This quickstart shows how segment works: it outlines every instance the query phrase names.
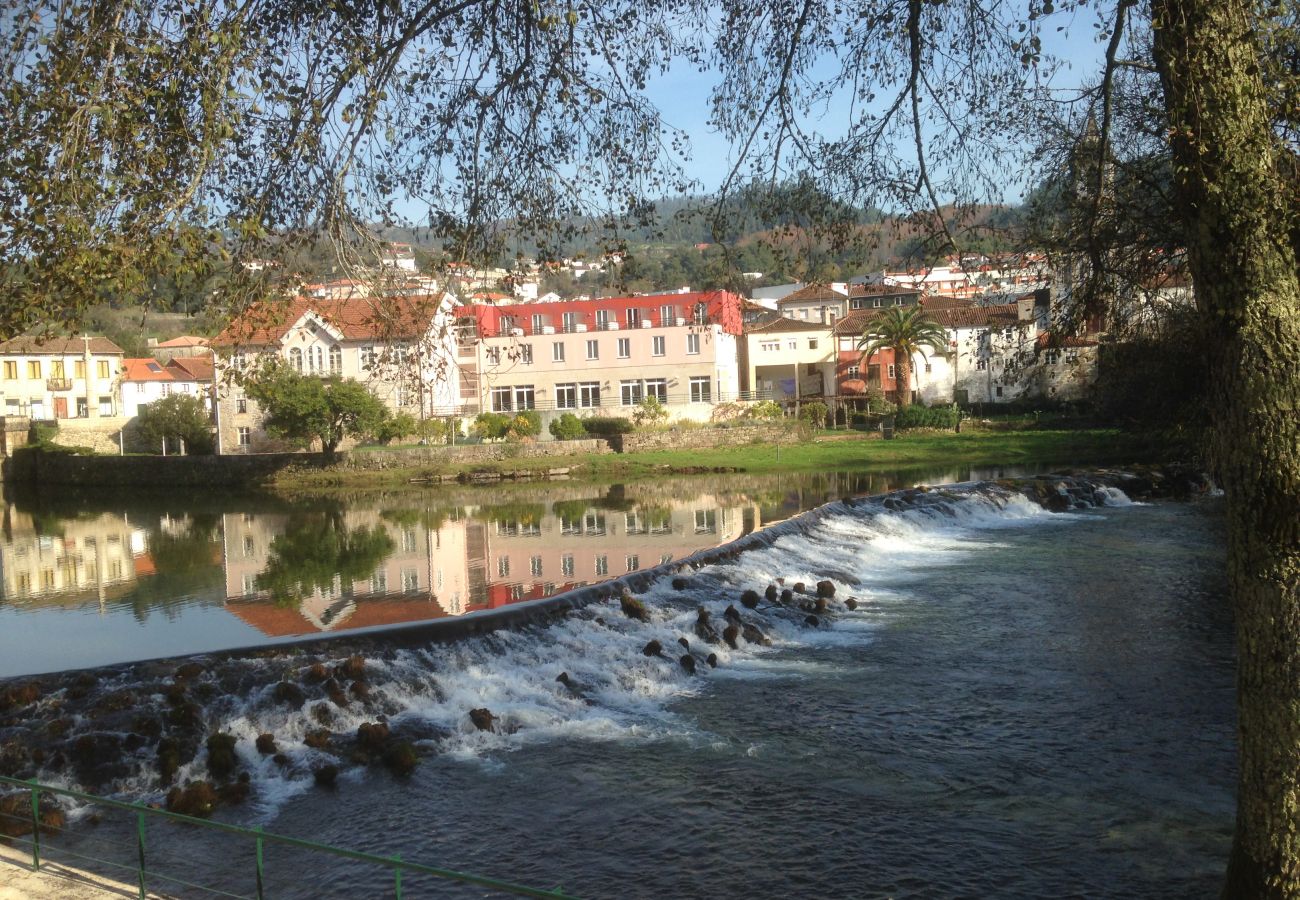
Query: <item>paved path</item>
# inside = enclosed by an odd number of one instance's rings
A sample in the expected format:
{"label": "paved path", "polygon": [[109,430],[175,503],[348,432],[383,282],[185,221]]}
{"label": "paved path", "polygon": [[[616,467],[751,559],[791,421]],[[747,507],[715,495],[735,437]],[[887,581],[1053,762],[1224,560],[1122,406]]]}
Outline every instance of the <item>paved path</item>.
{"label": "paved path", "polygon": [[[116,878],[62,864],[56,861],[43,862],[40,873],[32,871],[30,851],[25,845],[7,845],[0,842],[0,900],[43,900],[47,898],[62,900],[110,900],[115,897],[138,898],[138,886],[121,881]],[[165,896],[150,891],[147,896],[153,900],[166,900]]]}

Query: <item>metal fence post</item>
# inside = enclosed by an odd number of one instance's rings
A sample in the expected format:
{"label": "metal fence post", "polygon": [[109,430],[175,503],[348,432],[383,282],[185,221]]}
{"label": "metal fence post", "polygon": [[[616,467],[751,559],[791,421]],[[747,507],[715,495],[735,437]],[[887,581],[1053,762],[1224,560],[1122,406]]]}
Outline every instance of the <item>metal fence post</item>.
{"label": "metal fence post", "polygon": [[137,837],[139,900],[146,900],[145,848],[145,832],[146,828],[145,815],[144,811],[138,811],[137,816]]}
{"label": "metal fence post", "polygon": [[40,871],[40,848],[39,787],[36,782],[32,780],[31,795],[31,812],[33,832],[33,870]]}
{"label": "metal fence post", "polygon": [[398,864],[394,869],[395,877],[395,900],[402,900],[402,880],[401,855],[395,855],[391,858]]}
{"label": "metal fence post", "polygon": [[257,832],[256,843],[256,896],[257,900],[264,900],[264,857],[263,840],[261,836],[262,831],[262,827],[259,825],[254,827],[254,831]]}

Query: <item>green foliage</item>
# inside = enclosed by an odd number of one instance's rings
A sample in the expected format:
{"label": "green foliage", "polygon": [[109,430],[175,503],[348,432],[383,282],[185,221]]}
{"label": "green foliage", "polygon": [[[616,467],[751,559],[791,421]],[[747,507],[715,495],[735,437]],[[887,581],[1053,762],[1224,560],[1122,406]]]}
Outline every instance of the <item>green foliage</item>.
{"label": "green foliage", "polygon": [[669,414],[667,408],[654,396],[646,396],[638,405],[632,415],[632,420],[637,427],[650,428],[665,422]]}
{"label": "green foliage", "polygon": [[535,410],[520,410],[510,420],[507,430],[507,438],[518,440],[525,438],[534,438],[541,434],[541,415]]}
{"label": "green foliage", "polygon": [[455,439],[463,437],[459,419],[452,417],[447,418],[433,418],[422,420],[418,423],[415,432],[423,442],[433,445],[443,445],[451,443]]}
{"label": "green foliage", "polygon": [[783,410],[779,403],[772,400],[764,400],[756,403],[749,407],[746,417],[758,421],[771,421],[783,418]]}
{"label": "green foliage", "polygon": [[372,437],[381,444],[387,444],[416,433],[419,427],[417,420],[409,413],[402,412],[395,415],[391,415],[385,418],[372,433]]}
{"label": "green foliage", "polygon": [[172,394],[144,406],[137,415],[136,424],[140,440],[152,452],[157,452],[165,441],[179,440],[184,442],[187,453],[193,455],[210,454],[214,448],[209,409],[206,402],[195,396],[184,394]]}
{"label": "green foliage", "polygon": [[492,412],[483,412],[478,415],[471,426],[471,432],[483,440],[499,440],[506,437],[512,419],[505,414]]}
{"label": "green foliage", "polygon": [[595,436],[606,437],[631,433],[636,427],[631,420],[620,417],[597,417],[593,416],[582,420],[585,430],[590,434]]}
{"label": "green foliage", "polygon": [[277,604],[294,606],[315,590],[330,590],[337,575],[345,586],[370,576],[376,568],[394,549],[393,541],[381,526],[348,528],[343,522],[341,514],[330,512],[295,515],[283,533],[272,539],[267,566],[256,578],[257,589],[268,591]]}
{"label": "green foliage", "polygon": [[916,428],[954,428],[959,420],[960,412],[955,406],[944,406],[926,407],[920,404],[912,404],[901,408],[895,417],[895,429],[902,430]]}
{"label": "green foliage", "polygon": [[549,431],[556,440],[577,440],[587,437],[587,432],[582,420],[572,413],[566,412],[549,424]]}
{"label": "green foliage", "polygon": [[345,436],[361,438],[378,434],[390,419],[387,408],[361,383],[346,379],[303,376],[284,367],[278,367],[249,380],[245,388],[267,413],[265,428],[270,435],[305,446],[320,439],[325,455],[332,456]]}
{"label": "green foliage", "polygon": [[825,426],[829,411],[826,404],[818,401],[802,404],[799,414],[799,419],[810,424],[813,429],[820,429]]}
{"label": "green foliage", "polygon": [[858,342],[864,364],[882,350],[893,350],[898,375],[897,382],[899,405],[905,407],[910,404],[912,358],[919,353],[925,359],[927,350],[938,356],[947,356],[948,340],[946,331],[929,317],[921,306],[890,308],[869,320]]}

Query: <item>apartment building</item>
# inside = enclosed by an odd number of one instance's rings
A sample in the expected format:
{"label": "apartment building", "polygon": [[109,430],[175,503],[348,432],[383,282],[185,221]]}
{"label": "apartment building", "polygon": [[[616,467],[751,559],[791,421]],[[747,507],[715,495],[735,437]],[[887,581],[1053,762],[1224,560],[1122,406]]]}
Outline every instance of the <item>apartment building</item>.
{"label": "apartment building", "polygon": [[676,417],[707,421],[715,404],[738,397],[738,340],[742,330],[742,298],[729,292],[712,291],[503,306],[474,304],[459,308],[457,361],[462,371],[460,402],[498,413],[530,408],[557,415],[567,411],[600,415],[630,415],[646,397],[657,398]]}
{"label": "apartment building", "polygon": [[804,399],[825,397],[836,393],[836,347],[832,326],[790,319],[777,315],[770,315],[763,319],[747,324],[742,344],[741,361],[741,392],[747,399],[766,400],[789,403]]}
{"label": "apartment building", "polygon": [[299,298],[284,304],[253,310],[231,323],[213,341],[217,405],[218,453],[246,453],[275,449],[278,444],[264,432],[263,413],[241,384],[241,377],[272,357],[302,374],[340,377],[364,382],[393,412],[406,412],[418,418],[457,412],[459,369],[455,361],[450,294],[407,294],[393,297]]}
{"label": "apartment building", "polygon": [[29,416],[34,419],[108,418],[120,415],[119,387],[123,369],[124,351],[107,337],[19,337],[0,343],[0,407],[7,416]]}

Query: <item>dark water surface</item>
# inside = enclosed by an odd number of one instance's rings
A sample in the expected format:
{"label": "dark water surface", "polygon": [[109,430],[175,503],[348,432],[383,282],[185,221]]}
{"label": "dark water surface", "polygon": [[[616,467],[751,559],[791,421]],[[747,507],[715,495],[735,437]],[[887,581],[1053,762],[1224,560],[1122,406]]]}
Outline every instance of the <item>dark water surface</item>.
{"label": "dark water surface", "polygon": [[[844,515],[704,573],[690,604],[718,603],[741,586],[833,568],[860,582],[851,589],[866,605],[817,632],[773,628],[776,646],[730,654],[708,678],[612,676],[623,688],[594,688],[595,703],[536,729],[528,716],[561,666],[599,686],[597,667],[617,665],[596,628],[522,638],[493,663],[490,642],[429,661],[445,691],[429,708],[457,701],[455,681],[491,683],[498,674],[533,686],[510,698],[465,684],[465,703],[484,702],[523,728],[514,736],[476,735],[466,727],[440,743],[407,783],[365,771],[343,780],[336,792],[286,793],[261,819],[273,830],[598,897],[1207,897],[1216,895],[1231,836],[1235,762],[1232,634],[1226,605],[1219,503],[1155,504],[1053,516],[1015,506],[939,522]],[[309,877],[278,881],[283,896],[380,896],[383,882],[348,867],[314,864]],[[687,635],[689,618],[665,613],[664,623]]]}

